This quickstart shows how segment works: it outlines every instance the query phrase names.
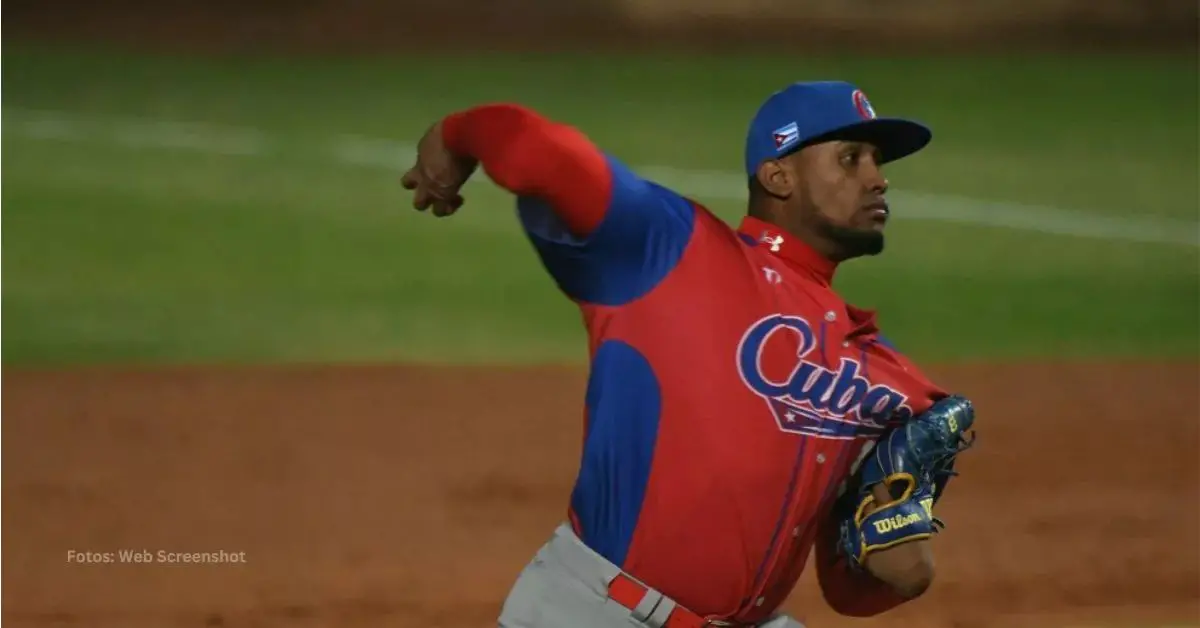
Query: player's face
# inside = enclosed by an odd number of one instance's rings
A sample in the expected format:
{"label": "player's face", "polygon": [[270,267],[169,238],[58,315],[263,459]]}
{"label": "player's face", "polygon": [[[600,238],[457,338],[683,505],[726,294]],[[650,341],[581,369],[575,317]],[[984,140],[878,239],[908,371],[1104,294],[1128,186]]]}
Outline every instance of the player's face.
{"label": "player's face", "polygon": [[889,216],[889,208],[884,198],[888,185],[879,165],[879,149],[870,143],[855,141],[832,141],[808,147],[796,155],[801,162],[800,172],[802,180],[799,211],[804,212],[808,221],[818,234],[832,241],[846,258],[879,254],[883,249],[883,231]]}

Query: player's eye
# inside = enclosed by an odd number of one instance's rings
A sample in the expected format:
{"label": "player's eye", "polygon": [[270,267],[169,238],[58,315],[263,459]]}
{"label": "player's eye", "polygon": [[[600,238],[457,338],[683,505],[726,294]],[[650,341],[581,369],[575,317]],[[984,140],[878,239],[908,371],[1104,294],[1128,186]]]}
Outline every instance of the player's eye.
{"label": "player's eye", "polygon": [[846,167],[852,167],[856,165],[859,159],[859,152],[856,150],[851,150],[843,153],[840,158],[840,163]]}

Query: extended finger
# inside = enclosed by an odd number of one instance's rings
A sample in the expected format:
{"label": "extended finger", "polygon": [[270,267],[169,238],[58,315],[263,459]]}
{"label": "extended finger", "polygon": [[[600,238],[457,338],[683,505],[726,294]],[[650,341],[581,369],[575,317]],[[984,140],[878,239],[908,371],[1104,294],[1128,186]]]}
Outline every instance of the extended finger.
{"label": "extended finger", "polygon": [[451,215],[457,211],[463,204],[464,200],[460,195],[456,194],[447,198],[439,198],[434,204],[434,216],[443,217]]}
{"label": "extended finger", "polygon": [[418,184],[418,179],[419,179],[416,168],[414,167],[403,174],[401,178],[401,183],[405,190],[406,189],[411,190],[416,188]]}
{"label": "extended finger", "polygon": [[417,185],[416,190],[413,196],[413,208],[419,211],[424,211],[429,207],[434,198],[427,187],[423,185]]}

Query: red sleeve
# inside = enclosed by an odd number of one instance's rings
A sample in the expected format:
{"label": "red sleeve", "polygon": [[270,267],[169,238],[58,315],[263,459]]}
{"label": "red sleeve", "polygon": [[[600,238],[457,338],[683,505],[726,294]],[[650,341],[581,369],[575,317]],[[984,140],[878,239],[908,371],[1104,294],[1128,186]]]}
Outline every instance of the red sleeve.
{"label": "red sleeve", "polygon": [[844,559],[836,550],[839,531],[834,521],[830,520],[823,524],[818,535],[816,551],[818,580],[825,600],[833,610],[842,615],[853,617],[868,617],[881,614],[904,603],[906,599],[895,593],[888,585],[866,573],[857,573],[851,570]]}
{"label": "red sleeve", "polygon": [[609,306],[624,305],[650,292],[677,266],[692,239],[697,207],[688,199],[640,176],[617,158],[603,152],[576,128],[549,120],[527,108],[511,104],[488,104],[454,113],[441,121],[442,137],[451,153],[476,161],[493,182],[516,196],[516,214],[545,267],[563,292],[577,302]]}
{"label": "red sleeve", "polygon": [[489,104],[451,114],[442,121],[443,139],[449,151],[476,159],[487,175],[498,185],[519,196],[536,197],[547,201],[567,228],[578,237],[588,237],[602,221],[612,193],[612,178],[605,156],[584,134],[570,126],[553,122],[524,107],[511,104]]}

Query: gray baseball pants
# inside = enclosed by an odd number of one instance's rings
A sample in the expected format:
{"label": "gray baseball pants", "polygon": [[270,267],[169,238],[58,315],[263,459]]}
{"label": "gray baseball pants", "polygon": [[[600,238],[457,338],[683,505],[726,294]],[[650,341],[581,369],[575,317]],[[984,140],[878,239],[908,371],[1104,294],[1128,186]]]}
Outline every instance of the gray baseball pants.
{"label": "gray baseball pants", "polygon": [[[651,589],[635,609],[629,609],[608,598],[608,584],[620,573],[620,569],[582,543],[567,523],[558,526],[550,540],[541,548],[519,576],[503,606],[499,619],[499,628],[609,628],[626,627],[661,628],[676,605],[674,601]],[[758,628],[804,628],[803,624],[785,615],[779,615],[762,624]]]}

